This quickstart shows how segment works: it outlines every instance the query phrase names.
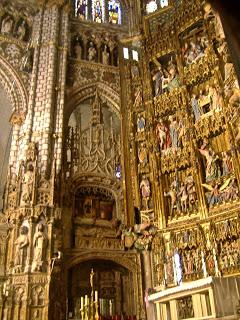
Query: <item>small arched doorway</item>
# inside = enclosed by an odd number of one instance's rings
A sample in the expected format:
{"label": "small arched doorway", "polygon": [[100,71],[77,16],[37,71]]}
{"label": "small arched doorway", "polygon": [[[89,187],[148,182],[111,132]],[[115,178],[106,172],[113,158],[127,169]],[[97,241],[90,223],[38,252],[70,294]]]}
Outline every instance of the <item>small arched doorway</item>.
{"label": "small arched doorway", "polygon": [[[68,315],[69,319],[82,319],[81,309],[86,307],[86,300],[90,309],[91,307],[91,295],[93,291],[93,300],[97,302],[99,315],[101,320],[126,319],[136,319],[136,313],[134,293],[134,284],[133,273],[123,266],[111,260],[99,259],[94,259],[92,260],[84,261],[74,266],[68,270]],[[91,274],[93,280],[91,281]]]}

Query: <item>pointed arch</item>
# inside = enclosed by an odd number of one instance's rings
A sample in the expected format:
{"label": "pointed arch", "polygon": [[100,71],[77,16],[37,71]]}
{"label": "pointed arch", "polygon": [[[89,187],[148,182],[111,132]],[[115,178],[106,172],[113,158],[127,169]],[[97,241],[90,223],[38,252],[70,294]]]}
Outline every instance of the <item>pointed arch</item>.
{"label": "pointed arch", "polygon": [[28,95],[25,87],[19,75],[9,63],[0,55],[0,82],[5,90],[8,97],[12,105],[13,113],[21,115],[26,115],[27,111],[28,101]]}
{"label": "pointed arch", "polygon": [[104,101],[108,102],[109,105],[116,114],[120,117],[120,97],[118,93],[111,88],[107,86],[106,85],[105,83],[97,82],[95,83],[87,84],[87,85],[79,87],[73,91],[71,92],[71,96],[67,105],[66,108],[65,120],[67,120],[70,116],[74,108],[88,99],[94,97],[96,92],[96,90],[98,90],[100,98]]}

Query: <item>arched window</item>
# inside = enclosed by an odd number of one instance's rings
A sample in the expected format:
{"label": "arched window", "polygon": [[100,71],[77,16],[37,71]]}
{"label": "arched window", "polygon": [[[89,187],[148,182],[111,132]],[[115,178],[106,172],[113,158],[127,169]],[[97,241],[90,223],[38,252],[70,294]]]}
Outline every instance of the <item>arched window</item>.
{"label": "arched window", "polygon": [[91,20],[98,23],[105,23],[116,24],[120,25],[122,22],[122,9],[121,5],[120,0],[72,0],[74,3],[74,8],[75,16],[79,18],[81,20]]}
{"label": "arched window", "polygon": [[150,0],[146,5],[146,10],[147,14],[151,13],[156,11],[158,7],[157,8],[157,4],[155,0]]}
{"label": "arched window", "polygon": [[160,0],[160,7],[162,8],[168,6],[168,0]]}
{"label": "arched window", "polygon": [[119,1],[115,0],[109,0],[108,3],[109,22],[110,23],[117,24],[121,24],[121,9]]}
{"label": "arched window", "polygon": [[101,23],[105,21],[105,8],[104,1],[102,0],[93,0],[92,5],[92,11],[93,21],[98,22],[96,23]]}
{"label": "arched window", "polygon": [[88,0],[75,0],[75,16],[79,17],[82,20],[86,20],[88,17]]}

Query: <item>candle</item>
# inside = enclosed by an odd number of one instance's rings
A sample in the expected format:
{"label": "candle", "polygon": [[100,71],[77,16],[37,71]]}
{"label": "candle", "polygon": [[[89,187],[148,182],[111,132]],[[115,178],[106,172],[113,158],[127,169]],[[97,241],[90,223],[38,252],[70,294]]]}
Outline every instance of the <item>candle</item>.
{"label": "candle", "polygon": [[81,306],[80,304],[81,308],[82,310],[84,306],[84,297],[81,297]]}
{"label": "candle", "polygon": [[88,297],[89,296],[85,295],[85,306],[89,305],[88,304]]}
{"label": "candle", "polygon": [[99,301],[98,300],[98,291],[95,291],[95,302]]}

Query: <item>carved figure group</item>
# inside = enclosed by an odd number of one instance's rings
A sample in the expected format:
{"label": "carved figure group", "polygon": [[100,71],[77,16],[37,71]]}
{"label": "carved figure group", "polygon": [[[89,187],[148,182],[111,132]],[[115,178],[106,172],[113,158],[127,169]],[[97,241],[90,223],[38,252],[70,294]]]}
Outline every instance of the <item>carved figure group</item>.
{"label": "carved figure group", "polygon": [[176,116],[169,116],[169,121],[165,121],[162,119],[160,119],[156,126],[155,132],[159,145],[159,147],[161,151],[165,151],[170,150],[170,149],[175,150],[178,148],[183,146],[183,142],[185,134],[185,128],[183,123],[182,120],[177,120]]}
{"label": "carved figure group", "polygon": [[206,182],[210,182],[222,177],[225,177],[230,175],[233,174],[233,165],[231,151],[227,151],[220,153],[219,154],[214,151],[207,141],[207,142],[203,144],[199,150],[200,154],[205,157],[204,167],[205,169],[205,176]]}
{"label": "carved figure group", "polygon": [[1,25],[1,33],[8,36],[10,35],[17,38],[22,41],[24,41],[28,40],[28,35],[29,27],[27,22],[21,16],[18,21],[14,21],[16,20],[10,15],[6,15],[3,19]]}
{"label": "carved figure group", "polygon": [[172,60],[172,56],[165,65],[161,65],[159,62],[159,64],[153,73],[152,79],[154,86],[154,93],[155,97],[165,92],[170,92],[172,89],[179,88],[180,84],[176,63]]}
{"label": "carved figure group", "polygon": [[190,214],[196,210],[197,208],[197,196],[195,184],[194,180],[192,175],[190,175],[186,177],[184,182],[179,183],[177,179],[173,181],[168,192],[164,192],[164,196],[167,197],[171,197],[170,214],[170,219],[175,217],[179,215],[180,214],[185,214],[189,213]]}
{"label": "carved figure group", "polygon": [[240,239],[236,239],[232,241],[225,241],[227,242],[221,244],[219,260],[219,265],[222,272],[231,271],[237,270],[239,268],[240,264]]}
{"label": "carved figure group", "polygon": [[203,184],[203,187],[207,189],[206,196],[208,204],[211,207],[220,204],[236,200],[238,198],[239,190],[238,192],[238,187],[235,179],[228,178],[222,185],[220,183],[216,182],[210,185],[206,184]]}
{"label": "carved figure group", "polygon": [[208,41],[206,37],[205,36],[199,37],[193,38],[185,42],[183,47],[182,50],[182,55],[186,65],[191,65],[189,64],[195,63],[201,58],[204,56],[206,48],[209,46]]}
{"label": "carved figure group", "polygon": [[196,122],[200,119],[205,115],[210,115],[214,112],[218,112],[222,110],[223,106],[223,98],[219,87],[215,85],[213,86],[206,85],[205,89],[201,89],[200,88],[199,93],[194,92],[192,93],[191,102],[191,106],[194,117]]}

